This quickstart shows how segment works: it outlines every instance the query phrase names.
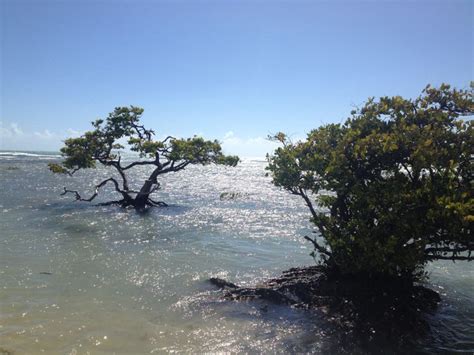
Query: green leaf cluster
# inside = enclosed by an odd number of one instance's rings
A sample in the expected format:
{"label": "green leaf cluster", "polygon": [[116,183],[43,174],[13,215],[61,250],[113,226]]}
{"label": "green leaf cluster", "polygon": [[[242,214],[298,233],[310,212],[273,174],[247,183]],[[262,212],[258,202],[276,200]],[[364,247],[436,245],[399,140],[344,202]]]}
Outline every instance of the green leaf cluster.
{"label": "green leaf cluster", "polygon": [[216,140],[212,141],[206,140],[201,137],[193,136],[195,137],[184,139],[171,139],[169,149],[170,150],[169,159],[173,161],[186,161],[192,164],[197,164],[206,165],[211,163],[235,166],[239,162],[239,158],[236,156],[225,156],[222,152],[221,144]]}
{"label": "green leaf cluster", "polygon": [[121,169],[118,151],[125,148],[120,142],[127,142],[130,150],[138,152],[141,159],[151,159],[146,163],[161,168],[169,165],[180,164],[180,168],[189,164],[206,164],[213,163],[234,166],[239,162],[239,158],[235,156],[227,156],[222,153],[222,149],[218,141],[211,141],[198,137],[179,139],[168,137],[163,140],[156,140],[154,131],[146,128],[141,124],[140,120],[144,110],[138,107],[131,106],[129,107],[117,107],[110,113],[106,119],[98,119],[92,122],[93,130],[87,132],[80,137],[66,139],[60,151],[65,160],[60,164],[50,164],[50,170],[54,173],[73,173],[80,169],[94,168],[97,162],[106,165],[114,165]]}
{"label": "green leaf cluster", "polygon": [[303,197],[312,211],[312,219],[331,254],[327,262],[345,273],[361,273],[395,275],[412,275],[428,261],[451,257],[454,261],[474,249],[472,231],[474,216],[473,178],[474,136],[472,118],[474,114],[473,89],[458,90],[444,84],[437,88],[427,86],[421,96],[413,100],[397,97],[383,97],[378,100],[370,98],[362,108],[353,111],[344,124],[330,124],[311,131],[304,142],[291,143],[282,132],[273,137],[284,144],[267,159],[274,184]]}

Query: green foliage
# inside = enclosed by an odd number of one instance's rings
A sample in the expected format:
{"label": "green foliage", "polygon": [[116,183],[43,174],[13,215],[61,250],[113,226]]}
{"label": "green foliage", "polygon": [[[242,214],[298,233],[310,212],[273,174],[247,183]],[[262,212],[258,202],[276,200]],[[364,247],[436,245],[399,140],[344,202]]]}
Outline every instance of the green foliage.
{"label": "green foliage", "polygon": [[55,163],[49,163],[48,166],[51,172],[58,174],[67,174],[68,172],[68,170],[63,166],[59,164]]}
{"label": "green foliage", "polygon": [[[474,113],[473,90],[456,90],[445,84],[438,88],[426,87],[421,96],[413,101],[399,97],[382,97],[377,101],[372,98],[360,109],[351,112],[351,117],[342,125],[330,124],[311,131],[304,142],[291,143],[281,132],[273,138],[283,143],[268,160],[274,184],[303,197],[312,213],[312,220],[326,244],[327,253],[322,255],[325,261],[345,273],[359,273],[395,275],[412,275],[428,261],[437,259],[472,260],[470,253],[474,248],[472,232],[474,217],[473,175],[474,137],[472,117]],[[325,250],[314,240],[316,250],[320,252]],[[460,116],[466,116],[469,120],[463,121]]]}
{"label": "green foliage", "polygon": [[235,156],[227,156],[223,155],[221,146],[217,140],[211,141],[207,141],[200,137],[196,137],[185,139],[172,139],[170,142],[171,151],[170,155],[170,159],[177,161],[189,161],[189,163],[206,165],[212,163],[234,166],[239,162],[239,158]]}
{"label": "green foliage", "polygon": [[[113,177],[109,177],[96,185],[94,192],[89,198],[83,198],[78,191],[65,189],[62,195],[73,194],[77,201],[85,201],[90,202],[97,197],[101,188],[107,184],[113,184],[116,192],[120,195],[122,199],[106,202],[102,204],[117,204],[123,207],[132,206],[137,210],[141,211],[149,207],[160,207],[167,206],[166,202],[154,200],[151,195],[161,187],[157,179],[160,175],[185,169],[190,164],[197,164],[206,165],[211,163],[231,166],[235,166],[239,161],[238,156],[227,156],[223,154],[219,141],[209,141],[196,136],[188,139],[179,139],[169,136],[162,140],[154,140],[155,132],[144,127],[139,121],[144,109],[132,106],[129,107],[117,107],[105,120],[99,119],[91,123],[94,129],[77,138],[72,138],[65,140],[65,144],[61,151],[64,161],[60,164],[49,164],[49,169],[54,173],[73,175],[78,170],[96,167],[97,163],[114,168],[119,175],[119,180]],[[144,166],[150,168],[150,174],[139,190],[131,189],[128,180],[127,171],[137,166]],[[139,159],[125,164],[121,161],[120,150],[125,148],[120,142],[127,141],[129,148],[139,154]]]}
{"label": "green foliage", "polygon": [[239,158],[235,156],[225,156],[218,141],[208,141],[198,137],[179,139],[168,137],[162,141],[153,139],[155,134],[153,130],[147,129],[139,122],[144,109],[137,107],[132,106],[128,107],[117,107],[105,120],[99,119],[91,123],[94,129],[77,138],[70,138],[65,141],[61,153],[65,159],[61,165],[55,164],[50,164],[50,170],[55,173],[70,173],[80,169],[94,168],[97,162],[107,165],[117,164],[117,152],[125,147],[118,142],[125,140],[132,151],[138,152],[141,158],[151,158],[150,164],[159,166],[165,162],[172,164],[176,163],[195,164],[206,164],[213,163],[234,166],[238,163]]}

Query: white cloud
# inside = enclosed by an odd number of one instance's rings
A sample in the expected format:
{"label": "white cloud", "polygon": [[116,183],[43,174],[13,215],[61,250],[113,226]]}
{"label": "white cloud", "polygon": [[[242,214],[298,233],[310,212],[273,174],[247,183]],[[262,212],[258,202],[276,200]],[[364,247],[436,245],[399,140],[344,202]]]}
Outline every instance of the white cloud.
{"label": "white cloud", "polygon": [[33,132],[24,130],[15,122],[8,123],[0,121],[0,149],[17,150],[32,150],[57,151],[62,145],[62,141],[68,137],[76,137],[82,134],[81,132],[70,128],[70,129],[59,131],[52,131],[48,129]]}
{"label": "white cloud", "polygon": [[[46,129],[39,131],[32,132],[25,131],[16,123],[5,123],[0,122],[0,149],[34,150],[57,151],[62,145],[64,140],[69,137],[79,137],[84,132],[70,128],[59,131],[53,131]],[[261,136],[251,137],[242,137],[236,134],[232,131],[227,131],[220,140],[225,154],[234,154],[243,157],[263,158],[267,153],[271,153],[278,147],[278,143],[272,142]],[[119,142],[126,145],[126,140]]]}
{"label": "white cloud", "polygon": [[234,154],[238,155],[242,157],[257,157],[262,158],[268,153],[272,153],[278,146],[278,144],[260,136],[256,137],[242,138],[237,136],[231,131],[224,134],[222,141],[223,150],[228,154]]}
{"label": "white cloud", "polygon": [[50,132],[50,131],[46,129],[41,132],[34,132],[34,135],[37,137],[41,139],[49,139],[60,138],[55,134]]}
{"label": "white cloud", "polygon": [[[260,158],[265,157],[267,153],[272,154],[281,144],[275,141],[271,141],[266,137],[259,136],[243,138],[237,135],[232,131],[226,132],[221,140],[224,152],[228,154],[235,154],[241,157],[247,157]],[[304,140],[304,136],[294,134],[289,137],[293,143]]]}
{"label": "white cloud", "polygon": [[233,131],[229,131],[226,133],[225,134],[223,138],[224,140],[229,139],[233,137],[234,137],[234,133]]}
{"label": "white cloud", "polygon": [[23,133],[23,131],[19,128],[18,124],[14,123],[11,123],[10,126],[10,128],[14,135],[22,135]]}
{"label": "white cloud", "polygon": [[0,122],[0,137],[8,137],[24,135],[22,130],[17,123],[11,123],[7,126],[5,126],[3,122]]}
{"label": "white cloud", "polygon": [[83,134],[83,132],[81,131],[75,130],[71,128],[67,128],[69,129],[66,129],[66,133],[68,137],[77,137]]}

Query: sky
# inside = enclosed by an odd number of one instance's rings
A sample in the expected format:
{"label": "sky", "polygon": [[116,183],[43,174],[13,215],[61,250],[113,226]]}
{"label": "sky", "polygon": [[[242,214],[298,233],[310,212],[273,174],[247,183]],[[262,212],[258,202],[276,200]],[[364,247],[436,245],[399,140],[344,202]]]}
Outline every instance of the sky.
{"label": "sky", "polygon": [[428,83],[435,85],[445,82],[459,88],[467,88],[473,77],[473,48],[474,0],[421,1],[266,1],[262,0],[246,1],[183,1],[101,0],[92,1],[0,0],[1,69],[0,74],[0,149],[57,151],[66,137],[76,136],[91,128],[90,121],[105,116],[117,106],[136,105],[144,108],[143,122],[161,137],[169,135],[180,137],[198,135],[222,141],[225,153],[256,157],[272,151],[276,146],[265,137],[282,130],[295,140],[303,138],[310,130],[323,124],[343,122],[351,110],[372,96],[399,95],[415,98]]}

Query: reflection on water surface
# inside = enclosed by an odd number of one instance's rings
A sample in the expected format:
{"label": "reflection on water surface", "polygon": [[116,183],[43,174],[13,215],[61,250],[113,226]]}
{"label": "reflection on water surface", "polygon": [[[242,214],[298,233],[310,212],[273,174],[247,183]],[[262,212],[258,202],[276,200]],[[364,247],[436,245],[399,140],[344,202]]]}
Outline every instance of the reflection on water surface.
{"label": "reflection on water surface", "polygon": [[[72,353],[101,352],[136,353],[229,351],[236,352],[269,352],[364,353],[372,347],[335,330],[321,314],[255,302],[235,303],[220,300],[218,292],[205,281],[213,275],[246,285],[273,276],[290,267],[311,264],[310,246],[300,237],[310,231],[307,212],[301,200],[272,186],[261,161],[246,161],[236,168],[214,167],[194,167],[164,178],[159,198],[171,204],[169,208],[153,210],[142,215],[115,207],[99,207],[74,202],[68,197],[58,196],[64,184],[86,190],[109,172],[102,170],[92,170],[70,178],[50,174],[46,168],[49,156],[15,156],[3,154],[0,158],[0,218],[2,230],[0,234],[1,285],[0,298],[0,323],[1,349],[22,353]],[[431,286],[443,294],[443,302],[438,312],[430,318],[431,332],[424,339],[414,339],[410,351],[474,351],[474,264],[440,262],[430,266]],[[381,352],[397,352],[395,339],[376,339]],[[136,180],[144,179],[146,170],[138,170]],[[234,198],[221,198],[223,193],[238,193]]]}

